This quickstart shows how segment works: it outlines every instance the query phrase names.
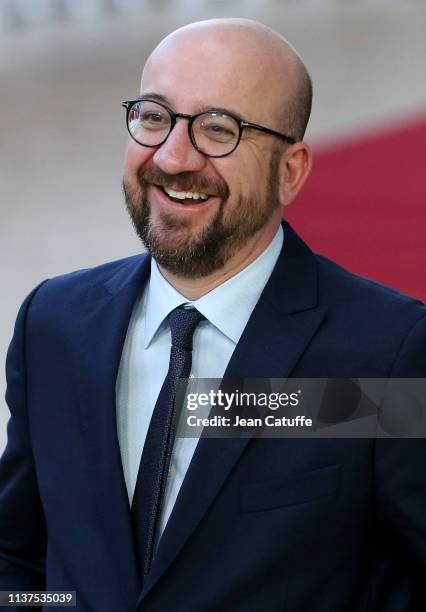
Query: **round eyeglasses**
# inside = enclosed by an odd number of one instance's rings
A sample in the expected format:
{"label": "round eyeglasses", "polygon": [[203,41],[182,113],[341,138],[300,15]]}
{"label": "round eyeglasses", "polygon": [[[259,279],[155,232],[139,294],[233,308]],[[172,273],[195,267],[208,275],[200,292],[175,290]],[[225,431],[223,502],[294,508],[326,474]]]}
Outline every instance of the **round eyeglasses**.
{"label": "round eyeglasses", "polygon": [[162,145],[167,139],[176,124],[177,118],[187,119],[188,123],[188,132],[191,143],[198,151],[209,157],[223,157],[228,155],[236,149],[241,139],[242,133],[244,128],[254,129],[277,137],[292,145],[297,141],[290,136],[260,125],[247,122],[226,111],[214,110],[191,115],[180,113],[176,113],[161,103],[148,99],[140,99],[138,100],[126,101],[122,103],[126,110],[126,121],[129,134],[138,144],[147,147],[157,147]]}

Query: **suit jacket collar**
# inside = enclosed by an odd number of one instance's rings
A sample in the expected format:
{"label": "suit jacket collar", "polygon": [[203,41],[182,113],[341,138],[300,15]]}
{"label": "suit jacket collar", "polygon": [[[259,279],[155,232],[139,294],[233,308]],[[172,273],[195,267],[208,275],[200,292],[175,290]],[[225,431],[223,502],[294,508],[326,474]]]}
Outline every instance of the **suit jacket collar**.
{"label": "suit jacket collar", "polygon": [[134,304],[149,276],[149,257],[139,256],[124,261],[109,280],[90,287],[83,305],[84,313],[76,335],[80,356],[75,381],[78,394],[89,484],[93,495],[89,502],[93,505],[98,521],[97,528],[101,530],[106,545],[103,562],[113,566],[120,588],[115,598],[123,600],[120,609],[127,612],[133,612],[140,590],[130,517],[128,497],[122,466],[117,431],[115,405],[115,384],[127,329]]}

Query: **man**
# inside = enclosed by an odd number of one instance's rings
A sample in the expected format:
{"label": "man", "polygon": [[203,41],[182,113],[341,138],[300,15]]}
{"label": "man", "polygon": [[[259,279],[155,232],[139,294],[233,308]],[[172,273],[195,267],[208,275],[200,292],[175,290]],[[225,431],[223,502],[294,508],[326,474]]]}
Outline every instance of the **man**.
{"label": "man", "polygon": [[[78,610],[182,612],[285,610],[332,612],[371,610],[402,612],[423,610],[426,563],[426,449],[423,440],[325,439],[175,439],[170,432],[170,401],[175,389],[174,370],[210,378],[305,377],[426,377],[426,308],[416,301],[354,276],[309,250],[287,223],[281,228],[283,209],[293,201],[309,173],[312,153],[302,139],[310,111],[311,83],[301,59],[281,36],[257,22],[235,19],[200,22],[175,31],[158,45],[144,67],[139,98],[125,103],[129,134],[123,181],[126,203],[136,229],[150,253],[44,282],[30,294],[20,310],[8,358],[9,442],[0,467],[0,585],[3,590],[76,590]],[[186,316],[198,318],[184,347],[176,340]],[[160,456],[156,447],[164,434],[158,424],[165,413],[168,432]]]}

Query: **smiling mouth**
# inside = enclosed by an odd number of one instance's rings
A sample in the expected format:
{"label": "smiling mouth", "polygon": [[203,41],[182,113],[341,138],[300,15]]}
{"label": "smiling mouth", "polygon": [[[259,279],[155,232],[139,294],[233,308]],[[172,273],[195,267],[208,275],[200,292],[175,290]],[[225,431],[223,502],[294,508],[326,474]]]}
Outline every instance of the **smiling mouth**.
{"label": "smiling mouth", "polygon": [[166,187],[158,186],[167,197],[172,201],[180,204],[187,205],[204,203],[208,201],[212,195],[201,192],[189,191],[177,191]]}

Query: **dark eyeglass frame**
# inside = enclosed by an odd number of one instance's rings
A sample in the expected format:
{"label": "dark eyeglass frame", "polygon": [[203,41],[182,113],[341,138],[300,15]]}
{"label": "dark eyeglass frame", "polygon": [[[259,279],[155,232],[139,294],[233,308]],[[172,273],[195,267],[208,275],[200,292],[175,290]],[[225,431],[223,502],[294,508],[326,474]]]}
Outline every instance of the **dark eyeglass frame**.
{"label": "dark eyeglass frame", "polygon": [[[126,110],[126,123],[127,129],[132,139],[140,145],[149,148],[155,148],[163,145],[176,125],[177,118],[187,119],[188,123],[188,132],[190,140],[195,149],[207,157],[220,158],[230,155],[239,145],[244,128],[248,128],[253,129],[279,138],[290,144],[295,144],[297,141],[293,137],[260,125],[242,120],[231,112],[218,110],[204,111],[193,115],[175,112],[162,103],[150,98],[139,98],[141,99],[123,101],[122,105]],[[197,118],[206,114],[215,114],[227,116],[233,119],[239,127],[239,133],[235,145],[229,152],[219,155],[210,155],[198,147],[193,134],[192,125]],[[129,125],[129,115],[133,105],[142,102],[151,102],[156,104],[168,112],[170,119],[170,128],[165,138],[159,143],[155,145],[150,145],[139,142],[131,132]]]}

